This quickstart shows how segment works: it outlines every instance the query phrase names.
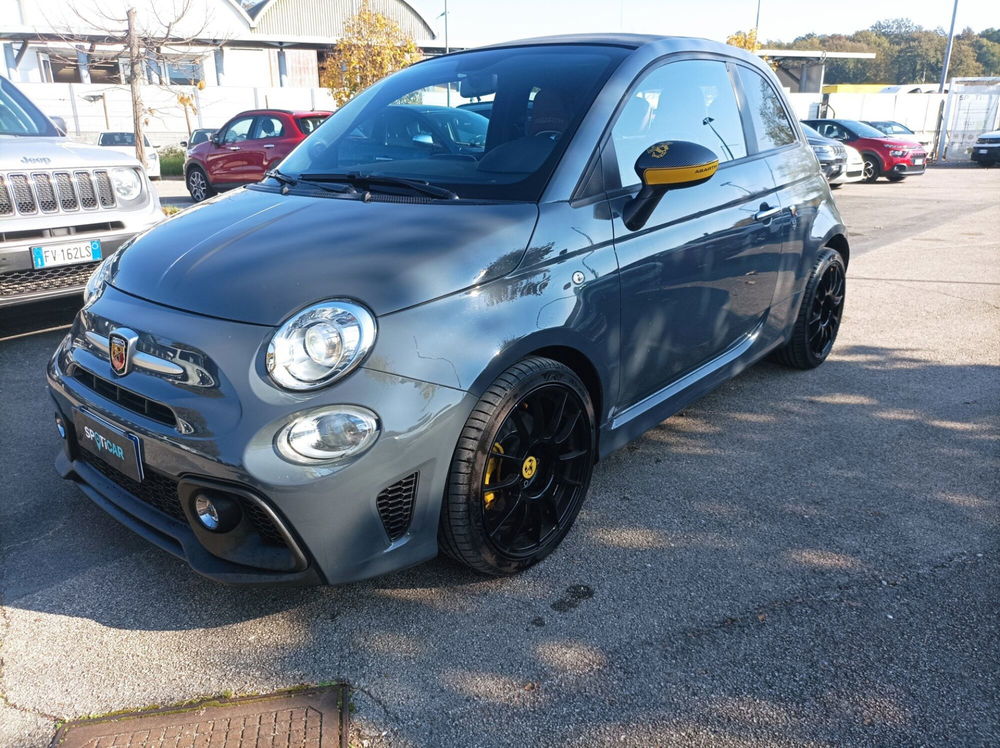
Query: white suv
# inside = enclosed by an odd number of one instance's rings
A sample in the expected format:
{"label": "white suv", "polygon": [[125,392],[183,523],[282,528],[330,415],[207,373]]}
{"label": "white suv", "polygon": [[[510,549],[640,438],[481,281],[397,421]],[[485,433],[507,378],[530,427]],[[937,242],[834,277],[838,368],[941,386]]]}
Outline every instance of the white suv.
{"label": "white suv", "polygon": [[135,158],[113,150],[76,143],[61,135],[52,122],[12,83],[0,75],[0,307],[81,292],[93,268],[128,239],[163,219],[159,200]]}

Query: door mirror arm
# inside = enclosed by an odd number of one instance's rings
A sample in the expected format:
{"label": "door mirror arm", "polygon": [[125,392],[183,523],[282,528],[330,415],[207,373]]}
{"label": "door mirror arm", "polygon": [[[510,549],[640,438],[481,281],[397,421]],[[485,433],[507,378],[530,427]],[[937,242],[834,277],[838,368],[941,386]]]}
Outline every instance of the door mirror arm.
{"label": "door mirror arm", "polygon": [[625,204],[622,213],[623,222],[628,229],[634,231],[643,227],[666,192],[670,190],[691,187],[704,183],[713,176],[718,167],[718,157],[709,149],[699,144],[686,141],[663,141],[655,144],[642,152],[635,162],[635,170],[643,184],[638,194]]}

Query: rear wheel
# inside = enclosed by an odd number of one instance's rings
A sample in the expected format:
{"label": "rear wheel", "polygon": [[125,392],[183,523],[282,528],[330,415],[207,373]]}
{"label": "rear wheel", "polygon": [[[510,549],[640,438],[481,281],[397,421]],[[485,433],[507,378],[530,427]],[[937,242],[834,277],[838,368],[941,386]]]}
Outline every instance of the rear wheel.
{"label": "rear wheel", "polygon": [[846,286],[846,270],[841,255],[833,249],[824,248],[817,259],[805,290],[797,319],[791,335],[786,344],[775,352],[774,358],[781,363],[795,368],[806,369],[815,368],[825,361],[831,351],[837,335],[843,314]]}
{"label": "rear wheel", "polygon": [[202,201],[216,194],[216,190],[213,189],[204,170],[198,166],[193,166],[188,169],[186,180],[186,186],[193,201],[197,203]]}
{"label": "rear wheel", "polygon": [[454,454],[439,529],[440,546],[446,554],[480,572],[499,575],[516,573],[537,563],[557,547],[571,527],[587,492],[595,459],[594,411],[587,389],[573,371],[562,364],[546,358],[532,357],[519,362],[500,375],[482,396],[465,425]]}
{"label": "rear wheel", "polygon": [[862,155],[864,160],[862,175],[862,181],[869,183],[873,183],[877,180],[881,173],[881,165],[877,157],[874,154],[866,153]]}

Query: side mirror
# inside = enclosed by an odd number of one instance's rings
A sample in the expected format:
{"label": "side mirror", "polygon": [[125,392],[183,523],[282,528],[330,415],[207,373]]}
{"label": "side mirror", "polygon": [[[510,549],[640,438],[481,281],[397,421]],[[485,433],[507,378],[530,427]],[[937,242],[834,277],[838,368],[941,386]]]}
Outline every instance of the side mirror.
{"label": "side mirror", "polygon": [[188,146],[188,141],[184,140],[183,140],[181,141],[180,142],[180,147],[185,148]]}
{"label": "side mirror", "polygon": [[65,121],[63,117],[59,116],[54,116],[50,118],[56,128],[57,131],[60,136],[67,136],[67,126]]}
{"label": "side mirror", "polygon": [[655,144],[641,153],[634,166],[642,184],[641,191],[624,206],[622,217],[626,228],[636,230],[645,225],[654,209],[667,191],[691,187],[704,183],[714,175],[718,167],[718,157],[709,149],[699,144],[686,141],[663,141]]}
{"label": "side mirror", "polygon": [[210,139],[213,145],[218,146],[220,145],[222,141],[221,137],[217,134],[213,134]]}

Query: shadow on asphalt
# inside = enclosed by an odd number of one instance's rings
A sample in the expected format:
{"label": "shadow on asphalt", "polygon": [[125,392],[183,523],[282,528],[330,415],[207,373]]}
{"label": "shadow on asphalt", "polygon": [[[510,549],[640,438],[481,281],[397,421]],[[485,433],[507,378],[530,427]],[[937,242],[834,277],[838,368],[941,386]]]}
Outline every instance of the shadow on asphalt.
{"label": "shadow on asphalt", "polygon": [[[228,588],[205,580],[121,527],[50,469],[57,443],[41,370],[60,333],[50,333],[0,344],[0,390],[13,406],[3,421],[19,438],[6,441],[10,495],[3,514],[6,606],[96,621],[100,626],[135,632],[207,630],[277,616],[294,643],[257,641],[266,669],[311,681],[365,675],[394,679],[402,693],[434,687],[488,701],[455,672],[518,690],[526,671],[539,681],[555,672],[566,689],[583,688],[581,673],[615,657],[619,687],[633,687],[629,668],[662,668],[663,702],[652,692],[648,715],[631,714],[633,720],[661,718],[667,704],[714,703],[717,711],[678,714],[700,730],[739,733],[740,720],[771,721],[774,740],[824,740],[845,734],[891,742],[913,739],[915,698],[895,665],[892,636],[867,664],[847,657],[858,641],[845,641],[838,620],[871,603],[866,591],[879,590],[886,568],[917,568],[929,557],[946,557],[992,527],[998,503],[981,495],[982,486],[995,485],[996,434],[990,419],[1000,366],[937,365],[906,349],[844,345],[819,371],[802,373],[763,362],[598,465],[591,494],[570,537],[550,559],[516,580],[485,579],[443,560],[341,589]],[[736,680],[724,678],[710,648],[731,648],[732,668],[752,654],[715,639],[729,629],[766,640],[773,658]],[[857,690],[858,714],[828,712],[829,724],[794,720],[802,699],[823,699],[824,682]],[[601,693],[594,709],[573,716],[582,731],[613,723],[615,706]],[[627,654],[638,640],[658,642],[661,661],[630,663]],[[858,668],[880,685],[874,693],[859,672],[845,671],[827,682],[815,668]],[[499,715],[520,720],[529,706],[496,702]],[[855,733],[867,713],[876,714],[879,733]],[[785,629],[757,626],[788,611]],[[500,654],[484,656],[476,642],[489,640]],[[816,606],[836,611],[825,624]],[[942,689],[962,674],[943,673]],[[790,624],[806,638],[787,637]],[[681,699],[673,688],[695,689]],[[726,717],[728,707],[745,716]]]}

